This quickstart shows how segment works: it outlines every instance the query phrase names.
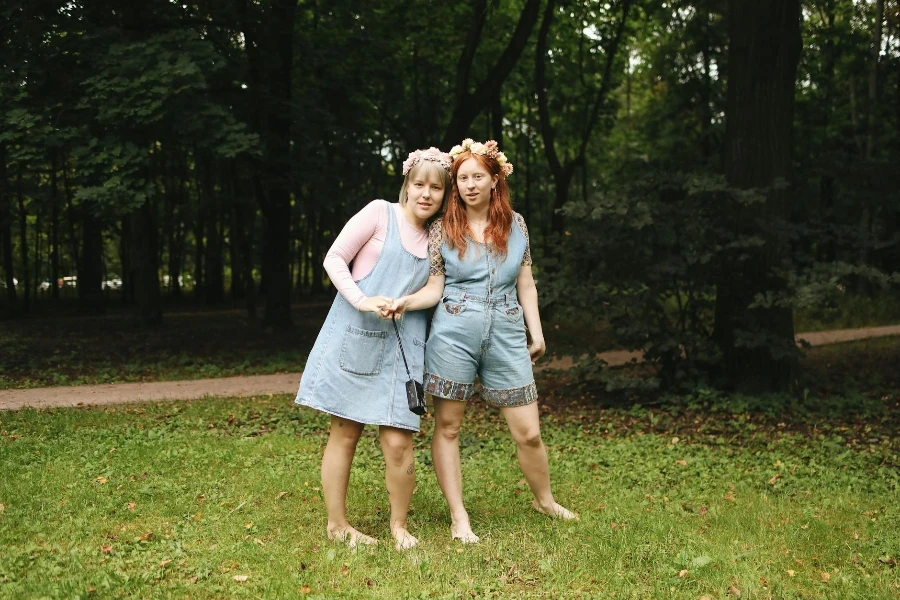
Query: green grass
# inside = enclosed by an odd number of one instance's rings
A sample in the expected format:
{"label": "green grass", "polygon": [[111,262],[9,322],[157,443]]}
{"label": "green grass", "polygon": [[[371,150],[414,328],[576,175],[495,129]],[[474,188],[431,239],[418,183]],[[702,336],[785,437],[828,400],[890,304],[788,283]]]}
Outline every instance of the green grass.
{"label": "green grass", "polygon": [[[318,470],[328,421],[320,414],[292,406],[290,397],[269,398],[227,399],[96,409],[24,410],[0,414],[0,598],[280,598],[303,597],[441,598],[727,598],[732,585],[746,598],[896,598],[900,590],[896,561],[900,556],[898,474],[897,397],[886,398],[887,416],[867,422],[826,421],[785,422],[753,415],[643,409],[606,410],[582,403],[547,401],[541,419],[557,498],[582,514],[578,524],[550,520],[530,510],[530,495],[515,461],[515,449],[498,413],[476,403],[470,408],[462,437],[465,498],[482,543],[467,547],[450,542],[447,513],[426,451],[432,422],[429,418],[417,442],[418,484],[409,521],[421,546],[401,554],[385,543],[356,551],[327,541]],[[368,429],[358,448],[349,491],[350,518],[359,529],[387,541],[388,529],[382,462],[374,432]]]}

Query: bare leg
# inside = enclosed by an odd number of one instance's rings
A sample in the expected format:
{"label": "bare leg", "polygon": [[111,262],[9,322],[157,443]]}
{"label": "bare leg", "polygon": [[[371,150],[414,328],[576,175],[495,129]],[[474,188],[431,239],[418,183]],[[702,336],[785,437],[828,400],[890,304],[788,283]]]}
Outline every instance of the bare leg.
{"label": "bare leg", "polygon": [[376,544],[377,540],[358,531],[349,524],[346,515],[346,498],[351,466],[356,447],[363,429],[363,424],[332,415],[329,438],[323,455],[321,471],[322,487],[328,516],[327,531],[329,539],[343,541],[353,548],[358,544]]}
{"label": "bare leg", "polygon": [[535,498],[533,506],[538,512],[563,519],[578,519],[577,515],[555,501],[551,490],[547,452],[540,434],[539,416],[537,402],[516,407],[505,407],[501,409],[516,444],[519,464]]}
{"label": "bare leg", "polygon": [[411,431],[387,426],[380,426],[380,441],[385,460],[385,478],[391,510],[390,523],[391,533],[395,540],[395,549],[402,550],[414,547],[419,541],[407,531],[407,515],[415,484],[415,464],[413,452],[413,439]]}
{"label": "bare leg", "polygon": [[453,539],[458,539],[465,543],[477,543],[480,539],[472,532],[468,514],[463,504],[461,466],[459,443],[459,432],[465,409],[467,403],[434,397],[435,424],[432,442],[432,458],[438,481],[449,508],[451,517],[451,535]]}

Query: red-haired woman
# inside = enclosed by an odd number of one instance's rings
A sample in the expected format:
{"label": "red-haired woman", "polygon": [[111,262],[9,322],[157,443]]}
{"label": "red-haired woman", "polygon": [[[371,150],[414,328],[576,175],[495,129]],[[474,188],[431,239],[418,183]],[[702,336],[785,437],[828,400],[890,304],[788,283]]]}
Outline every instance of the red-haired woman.
{"label": "red-haired woman", "polygon": [[[576,515],[556,502],[551,491],[547,453],[541,438],[532,364],[546,352],[539,313],[537,292],[532,273],[528,233],[523,217],[512,210],[506,178],[512,171],[512,166],[493,140],[481,144],[468,138],[449,152],[454,159],[451,169],[453,188],[442,219],[435,221],[429,232],[430,276],[427,285],[417,293],[395,300],[390,309],[398,313],[430,307],[438,303],[427,344],[425,390],[433,396],[436,421],[431,450],[436,473],[451,514],[451,537],[466,543],[478,542],[463,503],[459,434],[466,404],[473,391],[476,375],[482,383],[481,397],[489,404],[500,408],[517,445],[519,464],[534,495],[533,507],[540,513],[565,519],[576,519]],[[532,337],[530,346],[526,339],[526,325]]]}

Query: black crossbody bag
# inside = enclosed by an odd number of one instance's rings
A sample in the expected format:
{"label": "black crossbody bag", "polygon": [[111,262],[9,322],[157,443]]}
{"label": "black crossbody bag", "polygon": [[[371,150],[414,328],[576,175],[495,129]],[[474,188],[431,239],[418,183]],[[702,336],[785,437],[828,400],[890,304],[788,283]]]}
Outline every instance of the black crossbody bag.
{"label": "black crossbody bag", "polygon": [[391,321],[393,322],[401,353],[407,373],[408,377],[405,387],[409,410],[414,413],[421,416],[427,413],[426,404],[424,398],[424,392],[422,384],[414,380],[411,376],[403,348],[400,333],[396,323],[396,314]]}

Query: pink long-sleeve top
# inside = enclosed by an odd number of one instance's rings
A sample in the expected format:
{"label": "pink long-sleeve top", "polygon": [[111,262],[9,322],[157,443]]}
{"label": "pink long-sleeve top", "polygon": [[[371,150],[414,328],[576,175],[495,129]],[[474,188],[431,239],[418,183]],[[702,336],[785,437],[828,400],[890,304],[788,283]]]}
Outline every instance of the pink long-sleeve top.
{"label": "pink long-sleeve top", "polygon": [[384,200],[373,200],[349,220],[335,240],[325,257],[323,265],[331,281],[347,301],[358,310],[361,303],[368,298],[360,289],[356,283],[370,272],[375,265],[382,251],[387,233],[388,226],[386,206],[391,206],[399,226],[401,243],[408,252],[420,258],[425,258],[428,253],[428,231],[417,228],[408,222],[399,203],[389,203]]}

